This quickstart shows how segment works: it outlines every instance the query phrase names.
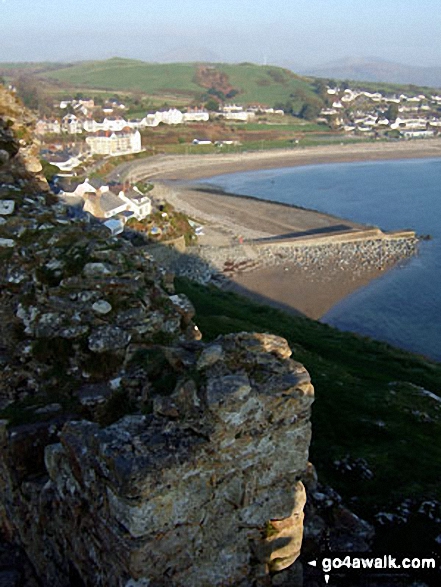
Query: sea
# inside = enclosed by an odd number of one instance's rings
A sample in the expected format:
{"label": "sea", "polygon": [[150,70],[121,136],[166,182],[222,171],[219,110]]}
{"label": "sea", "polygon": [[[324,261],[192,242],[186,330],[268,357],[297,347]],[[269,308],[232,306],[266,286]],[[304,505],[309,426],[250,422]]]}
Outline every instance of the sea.
{"label": "sea", "polygon": [[332,308],[320,321],[340,329],[366,335],[441,362],[441,159],[407,159],[403,160],[322,164],[221,175],[202,181],[228,192],[296,205],[387,230],[412,229],[420,236],[430,236],[430,240],[421,240],[417,255],[347,297]]}

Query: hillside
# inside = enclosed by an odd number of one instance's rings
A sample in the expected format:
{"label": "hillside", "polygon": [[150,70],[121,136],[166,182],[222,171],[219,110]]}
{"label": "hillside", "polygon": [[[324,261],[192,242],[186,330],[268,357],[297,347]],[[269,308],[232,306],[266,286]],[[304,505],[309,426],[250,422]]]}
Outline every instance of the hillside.
{"label": "hillside", "polygon": [[413,66],[387,61],[373,57],[359,58],[349,57],[304,70],[304,74],[318,77],[370,82],[385,82],[395,84],[412,84],[418,86],[441,87],[441,67],[435,67]]}
{"label": "hillside", "polygon": [[[319,478],[337,490],[356,512],[375,525],[378,547],[386,545],[391,549],[403,550],[414,548],[416,543],[427,552],[435,547],[435,538],[439,534],[441,493],[439,482],[441,467],[440,416],[441,365],[374,340],[337,330],[319,322],[286,314],[278,310],[261,305],[232,293],[200,285],[179,277],[176,290],[189,296],[196,308],[196,319],[207,341],[230,332],[259,330],[285,337],[293,350],[293,357],[307,366],[315,387],[316,397],[312,417],[313,432],[310,458],[317,467]],[[421,504],[430,502],[430,508],[425,511]]]}
{"label": "hillside", "polygon": [[262,66],[249,63],[239,64],[163,63],[148,63],[137,60],[116,58],[103,61],[91,61],[68,64],[0,64],[0,74],[10,77],[25,74],[37,75],[42,79],[78,89],[97,89],[113,91],[138,91],[154,96],[178,96],[185,102],[197,101],[210,95],[218,95],[239,103],[259,103],[272,106],[277,102],[285,102],[293,97],[299,101],[301,96],[314,94],[311,83],[286,69],[272,66]]}

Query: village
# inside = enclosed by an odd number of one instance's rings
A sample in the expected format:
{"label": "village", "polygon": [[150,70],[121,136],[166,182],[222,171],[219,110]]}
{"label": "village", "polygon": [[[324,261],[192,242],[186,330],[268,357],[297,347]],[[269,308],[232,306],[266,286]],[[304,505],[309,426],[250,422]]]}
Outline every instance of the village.
{"label": "village", "polygon": [[[36,125],[36,133],[42,142],[41,157],[58,169],[53,182],[54,189],[63,200],[70,205],[73,214],[82,214],[99,220],[115,235],[123,232],[127,224],[137,223],[137,228],[154,240],[166,239],[170,224],[166,214],[159,208],[161,201],[152,206],[152,200],[147,193],[153,186],[144,186],[106,182],[95,171],[106,162],[118,157],[140,154],[148,156],[141,135],[145,130],[168,126],[186,125],[199,130],[203,124],[218,129],[219,120],[226,121],[232,130],[235,124],[263,123],[277,125],[294,118],[281,108],[258,105],[220,104],[217,111],[210,111],[204,107],[188,107],[185,112],[177,108],[165,108],[146,113],[142,118],[134,118],[127,115],[129,107],[116,97],[98,105],[91,97],[76,97],[62,100],[54,104],[54,117],[39,118]],[[427,139],[438,135],[441,124],[441,95],[409,94],[389,95],[346,87],[342,88],[328,84],[325,88],[324,105],[315,119],[316,123],[343,137],[398,140]],[[213,140],[201,133],[202,137],[195,136],[189,144],[196,148],[208,145],[218,148],[241,144],[233,135]],[[159,224],[151,222],[152,211],[158,213]],[[294,148],[299,141],[292,141]],[[65,142],[70,137],[73,141]]]}
{"label": "village", "polygon": [[[129,118],[125,113],[128,109],[126,105],[117,99],[112,99],[101,105],[96,104],[93,98],[68,98],[54,104],[56,116],[41,118],[37,121],[36,133],[46,143],[42,148],[42,157],[59,168],[63,172],[70,172],[87,160],[94,156],[112,157],[140,153],[144,150],[141,133],[147,129],[154,129],[162,125],[176,126],[194,123],[209,125],[224,120],[234,127],[235,123],[245,125],[251,123],[266,124],[269,116],[272,125],[289,124],[291,117],[280,108],[258,105],[220,104],[217,111],[210,111],[203,107],[188,107],[184,112],[177,108],[165,108],[147,113],[141,118]],[[368,138],[429,138],[437,135],[441,126],[441,95],[409,94],[391,95],[354,89],[326,86],[325,106],[318,113],[314,122],[323,125],[324,129],[340,132],[343,136],[358,136]],[[194,136],[190,145],[219,145],[240,144],[231,137],[214,141],[205,137]],[[56,137],[63,135],[78,138],[79,149],[56,146]],[[48,146],[48,138],[53,145]]]}
{"label": "village", "polygon": [[382,133],[388,132],[391,137],[408,139],[413,138],[425,138],[434,137],[441,126],[440,110],[441,104],[441,96],[420,94],[416,95],[384,95],[379,92],[358,91],[350,88],[327,87],[327,95],[331,105],[322,109],[317,121],[327,123],[348,133],[356,133],[373,136]]}

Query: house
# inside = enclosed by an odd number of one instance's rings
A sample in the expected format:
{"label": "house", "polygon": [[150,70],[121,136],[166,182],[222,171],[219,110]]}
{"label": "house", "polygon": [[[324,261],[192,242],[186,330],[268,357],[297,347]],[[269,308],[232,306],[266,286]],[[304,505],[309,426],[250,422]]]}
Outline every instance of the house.
{"label": "house", "polygon": [[82,133],[83,127],[82,122],[73,114],[69,114],[64,116],[62,120],[61,129],[69,134],[77,134]]}
{"label": "house", "polygon": [[105,191],[109,189],[108,186],[104,185],[100,180],[94,179],[90,180],[87,178],[83,181],[69,181],[71,182],[65,181],[59,182],[59,186],[61,191],[61,195],[69,197],[82,198],[85,193],[94,193],[98,190]]}
{"label": "house", "polygon": [[102,130],[109,131],[120,131],[127,126],[127,122],[124,118],[120,117],[105,117],[102,123]]}
{"label": "house", "polygon": [[401,136],[402,136],[407,139],[420,138],[427,138],[434,137],[435,135],[435,131],[433,130],[405,130],[400,132]]}
{"label": "house", "polygon": [[88,109],[93,109],[95,106],[94,99],[92,98],[80,98],[78,101],[78,103]]}
{"label": "house", "polygon": [[222,107],[221,111],[223,114],[241,112],[244,110],[242,106],[234,104],[226,104]]}
{"label": "house", "polygon": [[183,113],[179,110],[174,108],[167,111],[160,111],[161,118],[161,122],[171,125],[180,124],[183,122]]}
{"label": "house", "polygon": [[35,130],[36,134],[41,135],[53,133],[54,134],[59,134],[61,131],[61,126],[60,122],[56,119],[39,119],[35,126]]}
{"label": "house", "polygon": [[212,144],[212,141],[207,139],[194,139],[192,142],[193,145],[208,145]]}
{"label": "house", "polygon": [[154,127],[158,126],[161,121],[162,123],[162,120],[160,116],[157,115],[160,113],[148,113],[141,121],[144,127]]}
{"label": "house", "polygon": [[394,129],[418,130],[425,130],[429,121],[425,118],[404,119],[404,118],[397,117],[394,123],[391,124],[391,128]]}
{"label": "house", "polygon": [[145,125],[144,119],[129,119],[126,125],[133,129],[140,129],[145,128],[146,124]]}
{"label": "house", "polygon": [[248,122],[252,119],[257,115],[253,112],[241,111],[229,111],[231,112],[226,112],[222,114],[226,120],[233,120],[237,121]]}
{"label": "house", "polygon": [[186,113],[183,114],[183,122],[192,122],[190,121],[199,122],[205,122],[209,120],[209,114],[207,110],[203,109],[188,109]]}
{"label": "house", "polygon": [[83,128],[86,132],[93,133],[103,129],[103,123],[97,121],[93,119],[87,119],[83,121]]}
{"label": "house", "polygon": [[152,207],[150,198],[144,194],[142,194],[136,187],[125,190],[121,190],[118,195],[119,198],[127,204],[126,210],[132,212],[134,217],[138,220],[142,220],[151,214]]}
{"label": "house", "polygon": [[83,211],[88,212],[96,218],[103,219],[109,219],[125,211],[127,206],[126,202],[125,202],[112,192],[108,190],[103,193],[99,192],[85,192],[83,195],[84,202]]}
{"label": "house", "polygon": [[59,153],[55,154],[50,154],[47,159],[50,164],[57,166],[60,170],[65,172],[69,172],[80,165],[81,161],[79,157],[68,153]]}

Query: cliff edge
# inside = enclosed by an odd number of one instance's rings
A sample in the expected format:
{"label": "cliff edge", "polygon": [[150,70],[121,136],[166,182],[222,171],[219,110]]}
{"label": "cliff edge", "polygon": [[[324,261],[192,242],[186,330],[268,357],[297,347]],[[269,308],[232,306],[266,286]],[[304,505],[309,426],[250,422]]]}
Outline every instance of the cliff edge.
{"label": "cliff edge", "polygon": [[186,296],[174,294],[172,276],[156,265],[147,252],[109,234],[104,227],[68,217],[68,209],[51,194],[41,172],[32,132],[33,118],[12,95],[0,87],[0,255],[2,263],[0,305],[1,416],[0,433],[0,526],[3,538],[23,547],[43,584],[53,587],[88,585],[112,587],[245,585],[289,566],[299,555],[302,539],[305,490],[299,479],[307,468],[313,388],[305,368],[293,360],[286,341],[273,335],[241,333],[224,336],[206,345],[193,321],[194,309]]}

